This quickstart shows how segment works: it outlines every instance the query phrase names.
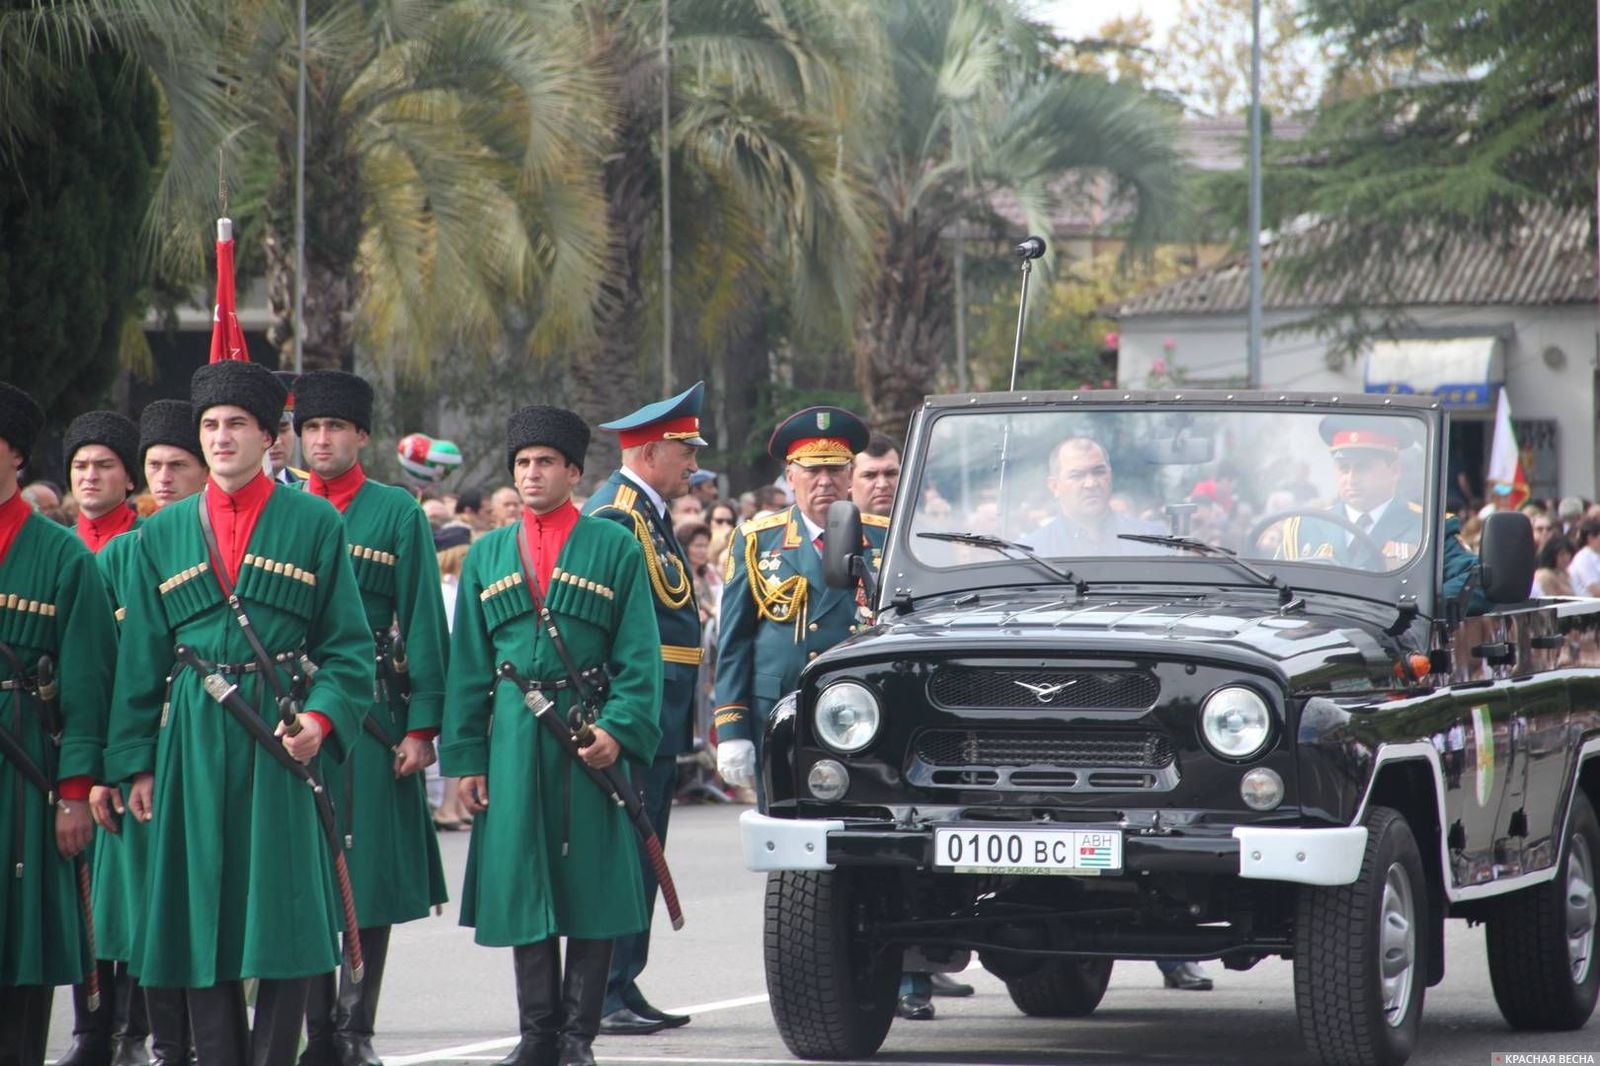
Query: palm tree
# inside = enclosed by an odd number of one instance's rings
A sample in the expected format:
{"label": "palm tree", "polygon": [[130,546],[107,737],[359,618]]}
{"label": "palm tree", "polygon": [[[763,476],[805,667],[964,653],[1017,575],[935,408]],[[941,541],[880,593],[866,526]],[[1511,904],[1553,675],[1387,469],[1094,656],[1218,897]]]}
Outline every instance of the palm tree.
{"label": "palm tree", "polygon": [[[865,91],[862,77],[848,73],[876,43],[854,5],[842,0],[672,0],[670,11],[674,258],[684,265],[672,292],[700,336],[690,345],[675,328],[676,349],[718,347],[715,339],[749,318],[774,288],[793,292],[817,318],[842,315],[869,230],[857,210],[861,198],[841,160],[838,134],[849,102]],[[656,392],[653,353],[661,347],[655,314],[663,295],[654,268],[660,254],[661,4],[633,0],[594,0],[582,7],[593,47],[592,60],[614,91],[615,135],[601,176],[608,239],[605,280],[593,307],[593,331],[572,353],[570,400],[592,422],[611,417]],[[591,447],[591,476],[612,464],[616,444],[599,434]]]}
{"label": "palm tree", "polygon": [[860,165],[872,177],[871,196],[883,230],[872,282],[861,298],[854,341],[858,382],[874,425],[892,434],[903,431],[910,414],[935,387],[953,332],[954,294],[944,235],[957,222],[993,222],[992,198],[1006,192],[1019,206],[1031,232],[1049,233],[1048,221],[1074,176],[1109,175],[1115,200],[1128,206],[1127,234],[1134,246],[1146,245],[1169,225],[1178,209],[1181,169],[1174,132],[1165,110],[1136,89],[1108,82],[1098,75],[1065,72],[1050,62],[1052,41],[1044,31],[1005,6],[977,0],[932,4],[911,0],[884,0],[874,7],[893,43],[891,101]]}
{"label": "palm tree", "polygon": [[[612,127],[603,78],[587,67],[585,27],[557,0],[307,0],[305,366],[350,366],[358,333],[381,357],[416,366],[459,349],[480,350],[499,336],[507,303],[532,310],[535,326],[551,332],[587,328],[585,309],[603,264],[602,204],[594,192],[598,158]],[[197,279],[210,246],[210,220],[218,211],[218,169],[244,234],[259,234],[265,253],[273,323],[269,334],[287,362],[293,347],[294,201],[298,35],[296,0],[67,0],[10,34],[0,25],[0,48],[43,31],[63,42],[104,34],[151,70],[163,94],[172,147],[151,219],[151,235],[173,273]]]}

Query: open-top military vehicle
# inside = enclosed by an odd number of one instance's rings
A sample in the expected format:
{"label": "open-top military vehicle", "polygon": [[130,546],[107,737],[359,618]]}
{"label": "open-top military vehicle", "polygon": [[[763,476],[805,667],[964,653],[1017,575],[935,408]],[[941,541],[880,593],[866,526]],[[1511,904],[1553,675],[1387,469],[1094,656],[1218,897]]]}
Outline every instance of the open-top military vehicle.
{"label": "open-top military vehicle", "polygon": [[914,418],[887,544],[876,580],[851,548],[862,541],[849,503],[834,504],[824,552],[830,583],[864,585],[876,623],[813,661],[769,721],[763,747],[764,804],[740,823],[747,865],[768,873],[765,955],[772,1011],[789,1049],[805,1058],[850,1058],[874,1053],[892,1023],[901,969],[959,969],[973,952],[1029,1015],[1085,1017],[1100,1003],[1115,959],[1215,959],[1241,970],[1270,955],[1293,959],[1295,1000],[1306,1045],[1326,1063],[1403,1063],[1417,1042],[1425,990],[1443,977],[1445,919],[1484,923],[1495,1000],[1513,1029],[1579,1029],[1590,1019],[1597,993],[1595,872],[1600,858],[1600,600],[1530,600],[1534,553],[1528,519],[1511,511],[1489,517],[1475,561],[1444,515],[1446,414],[1426,399],[1262,394],[1069,392],[935,397]]}

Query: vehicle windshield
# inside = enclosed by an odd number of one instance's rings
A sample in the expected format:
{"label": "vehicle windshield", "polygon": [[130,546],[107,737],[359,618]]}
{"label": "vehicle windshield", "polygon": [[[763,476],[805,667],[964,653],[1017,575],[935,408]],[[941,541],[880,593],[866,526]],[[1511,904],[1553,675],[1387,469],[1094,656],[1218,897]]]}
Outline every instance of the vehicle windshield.
{"label": "vehicle windshield", "polygon": [[1431,523],[1425,520],[1427,425],[1408,414],[1293,412],[1262,410],[1191,411],[1144,408],[1134,410],[1045,408],[1017,413],[951,412],[936,419],[927,441],[911,519],[910,549],[926,567],[946,568],[995,563],[998,553],[968,540],[918,536],[923,533],[968,533],[1008,539],[1047,559],[1089,560],[1140,556],[1205,561],[1203,550],[1160,539],[1175,536],[1238,554],[1241,559],[1309,563],[1373,573],[1403,569],[1424,553]]}

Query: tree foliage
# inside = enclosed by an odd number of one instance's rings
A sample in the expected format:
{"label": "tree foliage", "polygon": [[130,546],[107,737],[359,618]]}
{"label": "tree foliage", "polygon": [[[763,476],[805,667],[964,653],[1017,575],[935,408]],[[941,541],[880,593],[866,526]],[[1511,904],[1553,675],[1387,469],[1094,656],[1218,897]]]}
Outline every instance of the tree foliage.
{"label": "tree foliage", "polygon": [[1001,193],[1013,200],[1031,232],[1051,233],[1051,220],[1096,180],[1105,199],[1126,208],[1125,233],[1137,245],[1147,245],[1169,229],[1178,214],[1182,169],[1169,110],[1131,84],[1113,84],[1100,75],[1063,71],[1054,61],[1059,41],[1006,6],[966,0],[932,6],[911,0],[888,0],[874,6],[891,46],[890,93],[881,114],[867,117],[871,136],[862,163],[883,237],[858,313],[855,340],[858,379],[872,422],[891,435],[903,430],[910,413],[935,386],[953,338],[953,275],[945,242],[948,228],[960,223],[995,225],[994,200]]}
{"label": "tree foliage", "polygon": [[1391,280],[1398,266],[1430,256],[1457,234],[1494,239],[1508,235],[1530,205],[1543,204],[1594,214],[1596,181],[1596,20],[1593,6],[1569,0],[1485,0],[1469,8],[1444,0],[1308,0],[1306,26],[1335,44],[1340,78],[1369,66],[1409,61],[1418,74],[1362,95],[1331,101],[1321,109],[1306,140],[1277,146],[1268,175],[1286,208],[1323,223],[1315,254],[1284,260],[1280,267],[1299,280],[1345,279],[1347,299],[1318,323],[1357,337],[1394,320]]}
{"label": "tree foliage", "polygon": [[[53,423],[63,421],[102,401],[114,375],[130,317],[139,311],[144,274],[138,236],[151,194],[161,141],[156,93],[144,74],[108,48],[93,48],[72,65],[35,51],[30,67],[38,75],[31,84],[15,83],[6,99],[31,122],[9,128],[8,150],[0,153],[0,378],[33,393]],[[0,20],[29,14],[30,0],[0,0]]]}

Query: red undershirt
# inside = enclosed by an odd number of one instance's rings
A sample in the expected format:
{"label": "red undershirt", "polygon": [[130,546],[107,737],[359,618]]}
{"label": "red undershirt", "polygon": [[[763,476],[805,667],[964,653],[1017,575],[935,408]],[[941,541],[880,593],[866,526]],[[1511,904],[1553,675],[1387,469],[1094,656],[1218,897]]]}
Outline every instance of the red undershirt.
{"label": "red undershirt", "polygon": [[328,499],[340,513],[344,513],[367,479],[359,462],[345,472],[326,481],[314,471],[309,473],[308,488],[314,494]]}
{"label": "red undershirt", "polygon": [[98,554],[111,539],[134,528],[137,517],[136,512],[125,503],[114,508],[97,518],[91,518],[81,510],[77,516],[76,533],[92,553]]}
{"label": "red undershirt", "polygon": [[[0,504],[0,564],[3,562],[24,524],[34,513],[32,506],[16,490],[10,498]],[[87,800],[95,779],[89,775],[82,775],[62,779],[57,782],[57,791],[60,798],[68,800]]]}
{"label": "red undershirt", "polygon": [[[222,565],[230,586],[237,582],[238,574],[254,527],[277,485],[263,473],[257,473],[251,480],[235,492],[229,493],[209,477],[201,505],[206,507],[216,536],[219,559],[213,559],[213,565]],[[333,734],[332,722],[320,712],[306,711],[306,715],[317,720],[325,738]]]}
{"label": "red undershirt", "polygon": [[545,514],[539,515],[525,507],[523,511],[522,528],[518,534],[524,538],[541,594],[547,592],[556,562],[580,515],[579,509],[569,500]]}

